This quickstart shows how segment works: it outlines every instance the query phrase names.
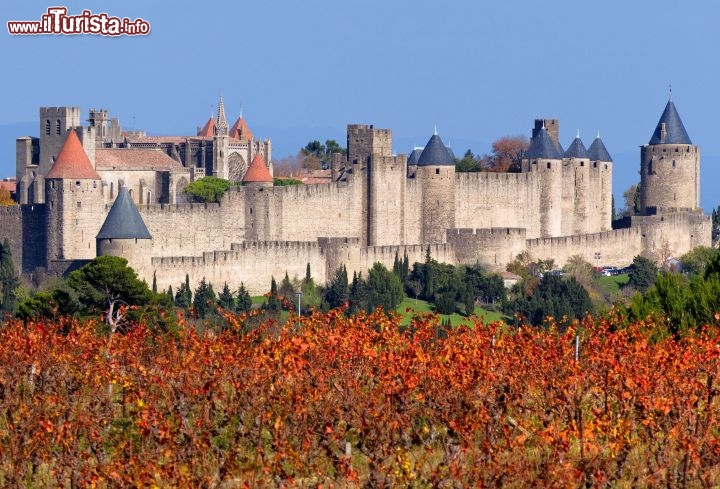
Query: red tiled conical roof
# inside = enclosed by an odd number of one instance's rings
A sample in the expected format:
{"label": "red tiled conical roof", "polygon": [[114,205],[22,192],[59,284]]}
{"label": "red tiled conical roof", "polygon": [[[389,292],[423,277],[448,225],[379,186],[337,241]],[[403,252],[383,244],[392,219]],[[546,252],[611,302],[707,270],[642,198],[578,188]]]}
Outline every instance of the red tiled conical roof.
{"label": "red tiled conical roof", "polygon": [[237,120],[230,130],[229,136],[236,139],[253,140],[253,135],[246,122],[242,116],[237,119]]}
{"label": "red tiled conical roof", "polygon": [[210,117],[210,118],[205,125],[200,131],[197,135],[197,136],[204,137],[212,137],[214,136],[215,128],[215,121],[213,117]]}
{"label": "red tiled conical roof", "polygon": [[269,172],[268,168],[266,167],[264,159],[262,155],[259,152],[254,158],[243,178],[242,183],[272,183],[273,179]]}
{"label": "red tiled conical roof", "polygon": [[49,179],[85,179],[100,180],[100,177],[93,167],[75,131],[71,129],[52,167],[46,176]]}

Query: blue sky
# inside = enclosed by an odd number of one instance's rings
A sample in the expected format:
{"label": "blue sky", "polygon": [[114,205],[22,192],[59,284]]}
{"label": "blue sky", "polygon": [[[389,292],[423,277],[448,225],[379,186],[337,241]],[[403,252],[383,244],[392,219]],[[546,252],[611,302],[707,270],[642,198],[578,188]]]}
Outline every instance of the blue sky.
{"label": "blue sky", "polygon": [[[0,119],[0,175],[14,175],[14,138],[28,132],[37,135],[37,107],[66,105],[107,108],[128,128],[144,129],[150,134],[191,134],[205,122],[222,92],[229,119],[242,112],[256,136],[273,139],[275,158],[290,154],[310,138],[343,140],[347,123],[369,123],[392,129],[398,154],[425,143],[435,127],[458,155],[470,148],[476,153],[488,152],[490,142],[504,135],[529,134],[535,117],[559,118],[562,144],[566,147],[578,130],[587,146],[598,130],[615,161],[615,198],[638,178],[639,145],[647,143],[667,100],[668,86],[691,139],[702,148],[702,203],[707,210],[720,203],[717,193],[720,161],[720,138],[715,137],[719,72],[716,50],[720,43],[720,3],[708,1],[686,2],[664,0],[584,2],[561,0],[546,2],[510,0],[497,1],[459,0],[444,2],[420,0],[278,0],[215,2],[115,0],[91,0],[44,3],[33,0],[4,0],[0,5],[0,58],[3,66]],[[10,36],[3,24],[10,20],[39,20],[49,6],[64,5],[72,15],[85,10],[133,19],[141,17],[152,25],[148,36],[114,38],[94,36]]]}

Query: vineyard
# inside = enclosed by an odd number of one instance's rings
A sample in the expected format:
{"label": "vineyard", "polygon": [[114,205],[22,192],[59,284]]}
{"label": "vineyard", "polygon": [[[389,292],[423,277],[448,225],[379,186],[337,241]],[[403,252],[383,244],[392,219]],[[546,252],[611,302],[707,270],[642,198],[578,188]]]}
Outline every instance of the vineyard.
{"label": "vineyard", "polygon": [[[201,335],[182,324],[177,333],[155,334],[140,324],[124,335],[101,334],[97,324],[68,321],[31,323],[11,321],[0,327],[0,487],[475,487],[716,487],[720,482],[720,410],[718,370],[720,347],[715,325],[683,339],[656,337],[657,325],[645,321],[620,328],[620,319],[586,319],[561,332],[525,327],[515,330],[499,323],[439,332],[437,318],[425,317],[403,330],[397,318],[378,313],[349,317],[337,310],[289,321],[289,326],[242,334],[242,317],[228,317],[231,327],[221,333]],[[579,335],[579,356],[575,358],[575,338]]]}

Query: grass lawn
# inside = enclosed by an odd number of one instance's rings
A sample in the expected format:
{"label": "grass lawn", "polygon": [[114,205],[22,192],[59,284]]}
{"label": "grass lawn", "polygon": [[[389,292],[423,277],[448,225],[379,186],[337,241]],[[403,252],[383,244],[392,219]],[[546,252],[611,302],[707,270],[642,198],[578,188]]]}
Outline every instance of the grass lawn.
{"label": "grass lawn", "polygon": [[[396,310],[402,318],[401,325],[405,326],[409,325],[413,317],[420,314],[433,314],[434,307],[426,301],[409,298],[405,298],[397,308]],[[483,320],[486,324],[492,322],[506,319],[502,313],[495,311],[489,311],[481,307],[475,307],[475,315]],[[469,325],[473,322],[468,318],[457,313],[450,315],[439,315],[442,321],[449,318],[453,326],[457,326],[464,323]]]}
{"label": "grass lawn", "polygon": [[614,295],[618,293],[620,289],[620,287],[628,283],[629,279],[629,274],[622,274],[615,276],[601,276],[598,281],[603,292],[608,295]]}

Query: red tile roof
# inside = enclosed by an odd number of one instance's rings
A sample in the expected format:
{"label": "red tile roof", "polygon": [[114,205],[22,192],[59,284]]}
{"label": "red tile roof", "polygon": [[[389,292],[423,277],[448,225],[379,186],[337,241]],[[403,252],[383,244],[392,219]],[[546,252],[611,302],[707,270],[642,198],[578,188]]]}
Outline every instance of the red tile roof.
{"label": "red tile roof", "polygon": [[52,167],[46,176],[49,179],[85,179],[100,180],[100,177],[94,169],[75,131],[71,129]]}
{"label": "red tile roof", "polygon": [[181,164],[160,150],[150,149],[118,148],[111,149],[96,149],[96,166],[97,170],[112,170],[116,169],[139,170],[166,170],[184,168]]}
{"label": "red tile roof", "polygon": [[273,179],[269,172],[268,168],[266,167],[264,159],[262,155],[259,152],[253,159],[242,181],[244,183],[272,183]]}
{"label": "red tile roof", "polygon": [[215,121],[213,117],[210,117],[210,118],[206,123],[204,127],[202,128],[198,134],[198,136],[205,137],[213,137],[214,135],[215,125]]}
{"label": "red tile roof", "polygon": [[253,139],[253,135],[246,122],[242,116],[237,119],[237,120],[230,130],[228,135],[232,138],[239,139],[251,140]]}
{"label": "red tile roof", "polygon": [[9,192],[14,193],[16,190],[16,181],[12,180],[14,181],[0,181],[0,188],[4,188],[8,190]]}

